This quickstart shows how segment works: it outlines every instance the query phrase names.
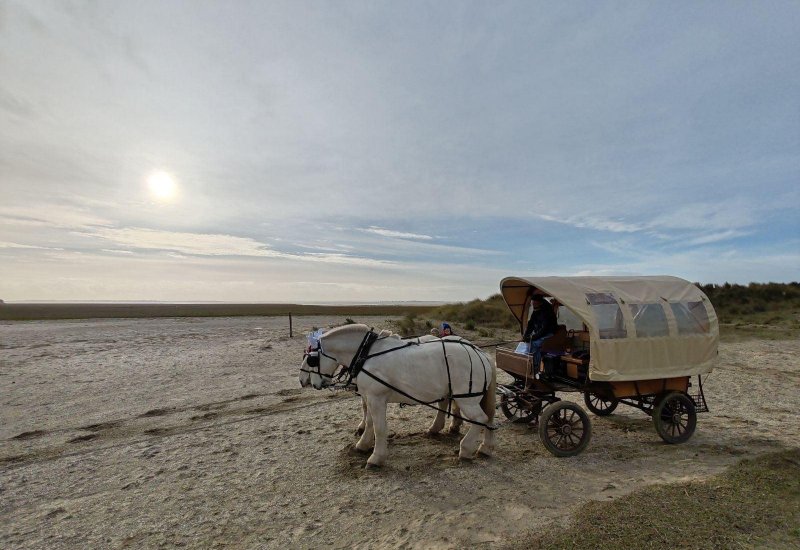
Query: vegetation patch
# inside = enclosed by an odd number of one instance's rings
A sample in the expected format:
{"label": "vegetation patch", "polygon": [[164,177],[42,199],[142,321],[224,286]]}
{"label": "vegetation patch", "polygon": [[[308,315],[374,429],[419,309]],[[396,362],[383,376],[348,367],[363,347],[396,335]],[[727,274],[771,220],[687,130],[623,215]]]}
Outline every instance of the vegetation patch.
{"label": "vegetation patch", "polygon": [[606,549],[633,548],[680,548],[703,549],[736,548],[798,548],[800,541],[800,449],[791,449],[743,461],[722,474],[703,481],[653,486],[645,488],[610,502],[590,502],[579,510],[566,529],[557,524],[538,530],[508,545],[507,549],[566,549],[579,548]]}
{"label": "vegetation patch", "polygon": [[467,330],[473,330],[477,327],[488,328],[499,328],[512,329],[519,328],[519,324],[511,312],[500,294],[496,294],[484,300],[477,299],[465,303],[447,304],[434,309],[427,314],[434,318],[455,322],[464,325]]}
{"label": "vegetation patch", "polygon": [[797,338],[800,334],[800,282],[785,283],[751,283],[747,285],[715,284],[698,285],[709,298],[714,306],[719,319],[721,336],[724,340],[733,341],[754,338],[775,340]]}

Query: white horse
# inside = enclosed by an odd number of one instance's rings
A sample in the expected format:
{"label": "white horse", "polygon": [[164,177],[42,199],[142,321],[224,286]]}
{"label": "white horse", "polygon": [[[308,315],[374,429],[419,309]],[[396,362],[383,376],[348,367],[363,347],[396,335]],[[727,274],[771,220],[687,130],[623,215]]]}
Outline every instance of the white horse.
{"label": "white horse", "polygon": [[[378,467],[384,464],[387,454],[386,406],[388,402],[415,404],[420,402],[438,405],[439,413],[430,431],[440,431],[444,423],[443,404],[451,397],[459,407],[462,416],[471,423],[468,432],[460,442],[459,458],[472,459],[477,452],[490,457],[494,449],[494,432],[484,427],[493,421],[495,408],[495,370],[488,355],[461,338],[430,339],[426,338],[418,342],[406,341],[395,335],[379,337],[369,349],[369,356],[360,372],[354,378],[367,410],[363,434],[356,445],[356,449],[363,452],[374,449],[367,462],[367,467]],[[310,356],[305,357],[301,366],[300,382],[303,387],[312,386],[319,389],[329,386],[339,365],[351,365],[361,345],[370,329],[366,325],[352,324],[336,328],[322,335],[313,365],[309,365]],[[478,442],[482,432],[484,441]]]}

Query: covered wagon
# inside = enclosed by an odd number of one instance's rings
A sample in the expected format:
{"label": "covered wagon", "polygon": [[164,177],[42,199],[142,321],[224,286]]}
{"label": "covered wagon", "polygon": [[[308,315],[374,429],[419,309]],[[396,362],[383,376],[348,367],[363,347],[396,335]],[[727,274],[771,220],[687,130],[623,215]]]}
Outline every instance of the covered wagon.
{"label": "covered wagon", "polygon": [[632,276],[628,277],[507,277],[499,284],[503,298],[520,325],[520,334],[525,334],[534,295],[543,296],[557,312],[557,328],[544,340],[542,362],[535,364],[524,343],[515,347],[500,347],[497,351],[497,367],[513,376],[513,382],[499,386],[501,409],[514,422],[538,422],[539,435],[549,451],[558,456],[570,456],[582,452],[591,438],[591,421],[580,405],[559,399],[557,392],[583,392],[586,407],[596,415],[604,416],[612,413],[620,403],[641,409],[652,416],[656,432],[667,443],[680,443],[689,439],[696,428],[696,413],[708,411],[703,391],[702,376],[711,372],[717,361],[719,333],[717,316],[710,301],[696,285],[680,278],[668,276]]}

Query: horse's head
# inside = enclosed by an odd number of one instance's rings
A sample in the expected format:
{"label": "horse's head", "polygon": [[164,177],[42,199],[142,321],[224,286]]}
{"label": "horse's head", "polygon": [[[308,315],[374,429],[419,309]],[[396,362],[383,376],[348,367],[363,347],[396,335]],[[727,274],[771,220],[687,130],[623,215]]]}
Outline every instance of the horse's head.
{"label": "horse's head", "polygon": [[333,382],[335,373],[339,365],[347,365],[351,363],[360,343],[369,329],[366,325],[351,324],[336,328],[323,335],[321,331],[309,337],[309,344],[301,364],[299,380],[302,387],[314,386],[315,390],[330,386]]}
{"label": "horse's head", "polygon": [[310,345],[305,352],[300,369],[299,381],[302,387],[312,386],[316,389],[321,389],[328,386],[333,382],[334,374],[339,364],[338,360],[323,350],[321,342],[317,342],[316,345]]}

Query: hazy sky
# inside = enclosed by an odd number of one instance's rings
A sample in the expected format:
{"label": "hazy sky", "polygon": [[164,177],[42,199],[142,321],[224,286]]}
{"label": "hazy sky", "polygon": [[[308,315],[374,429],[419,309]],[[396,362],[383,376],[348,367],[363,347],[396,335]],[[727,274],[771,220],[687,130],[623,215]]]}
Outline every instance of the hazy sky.
{"label": "hazy sky", "polygon": [[790,281],[800,278],[800,2],[367,2],[39,1],[0,1],[0,299],[305,301],[452,300],[489,296],[507,275],[670,274],[701,282]]}

